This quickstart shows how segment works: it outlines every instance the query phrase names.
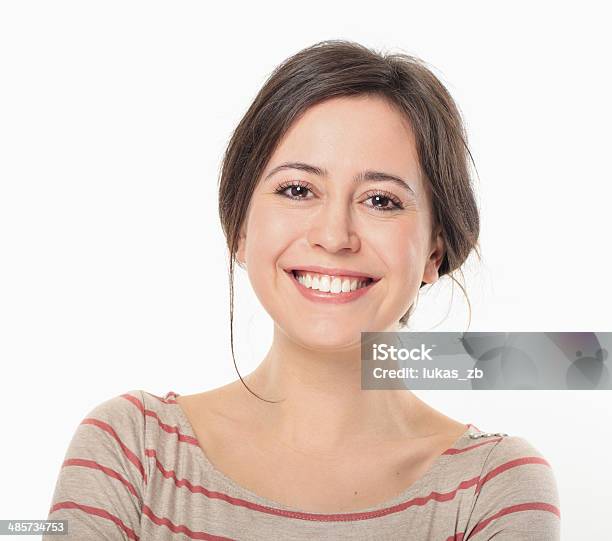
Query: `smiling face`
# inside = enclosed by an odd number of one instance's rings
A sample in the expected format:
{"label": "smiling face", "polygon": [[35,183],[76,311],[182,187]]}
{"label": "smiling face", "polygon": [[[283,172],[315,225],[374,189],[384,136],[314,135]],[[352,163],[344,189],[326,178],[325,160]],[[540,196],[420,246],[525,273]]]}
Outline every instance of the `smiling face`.
{"label": "smiling face", "polygon": [[[432,232],[431,202],[427,184],[421,178],[414,136],[407,119],[381,97],[360,96],[333,98],[309,108],[290,128],[278,145],[266,166],[251,199],[236,257],[246,265],[251,283],[259,300],[278,326],[291,338],[310,348],[343,348],[359,344],[361,332],[395,330],[398,321],[414,301],[422,281],[429,283],[436,281],[444,247],[441,234]],[[360,293],[323,293],[304,288],[287,270],[310,266],[349,270],[381,278]],[[347,302],[333,302],[342,298]]]}

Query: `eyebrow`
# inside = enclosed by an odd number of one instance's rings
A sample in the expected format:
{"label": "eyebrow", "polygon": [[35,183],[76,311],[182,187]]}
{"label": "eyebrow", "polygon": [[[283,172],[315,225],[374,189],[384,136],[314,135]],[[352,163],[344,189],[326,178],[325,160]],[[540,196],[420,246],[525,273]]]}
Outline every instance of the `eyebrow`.
{"label": "eyebrow", "polygon": [[[379,171],[371,170],[366,170],[357,174],[352,180],[356,183],[367,181],[386,181],[391,182],[404,189],[406,189],[414,195],[416,195],[413,189],[405,180],[398,176]],[[295,169],[319,176],[327,176],[328,172],[326,169],[301,162],[286,162],[272,169],[265,178],[264,181],[267,180],[279,171],[289,169]]]}

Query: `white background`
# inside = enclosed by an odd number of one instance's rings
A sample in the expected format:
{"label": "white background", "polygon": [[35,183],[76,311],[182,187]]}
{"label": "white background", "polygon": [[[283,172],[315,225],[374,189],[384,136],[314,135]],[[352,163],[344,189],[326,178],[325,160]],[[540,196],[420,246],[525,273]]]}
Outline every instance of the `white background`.
{"label": "white background", "polygon": [[[470,331],[612,331],[610,269],[610,136],[609,21],[597,3],[590,4],[454,2],[431,4],[402,2],[223,3],[213,9],[204,2],[1,2],[0,11],[0,354],[2,372],[1,519],[46,519],[56,478],[68,444],[79,422],[94,405],[131,389],[189,394],[219,386],[237,378],[229,350],[229,319],[225,245],[217,214],[217,180],[222,154],[232,131],[272,68],[299,49],[324,39],[348,38],[374,48],[417,55],[429,63],[457,101],[463,113],[479,175],[475,182],[481,209],[483,263],[473,259],[465,271],[472,308]],[[563,540],[602,539],[609,534],[612,425],[612,391],[420,392],[416,394],[445,414],[488,431],[502,431],[529,439],[551,463],[560,487]],[[238,270],[235,327],[237,365],[244,376],[257,365],[270,343],[272,322],[258,303],[243,271]],[[452,298],[447,278],[420,299],[413,328],[458,331],[467,329],[467,306],[457,286]]]}

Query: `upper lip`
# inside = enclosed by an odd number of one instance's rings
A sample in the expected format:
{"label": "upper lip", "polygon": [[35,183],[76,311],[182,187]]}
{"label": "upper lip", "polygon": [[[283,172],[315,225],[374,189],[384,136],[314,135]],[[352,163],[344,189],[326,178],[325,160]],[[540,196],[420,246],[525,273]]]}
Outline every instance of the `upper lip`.
{"label": "upper lip", "polygon": [[359,271],[340,268],[332,268],[313,265],[307,266],[296,266],[285,269],[288,273],[296,270],[308,272],[308,271],[331,276],[351,276],[363,278],[369,278],[376,282],[382,277]]}

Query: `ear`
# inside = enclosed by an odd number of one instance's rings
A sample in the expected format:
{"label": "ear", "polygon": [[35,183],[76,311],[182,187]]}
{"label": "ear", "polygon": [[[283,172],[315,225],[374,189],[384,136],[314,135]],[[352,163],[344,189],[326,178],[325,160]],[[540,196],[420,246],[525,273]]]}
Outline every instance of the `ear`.
{"label": "ear", "polygon": [[428,256],[425,266],[422,281],[426,283],[435,283],[439,278],[438,270],[442,262],[445,252],[445,245],[442,233],[442,227],[438,224],[433,232],[431,246],[431,250]]}

